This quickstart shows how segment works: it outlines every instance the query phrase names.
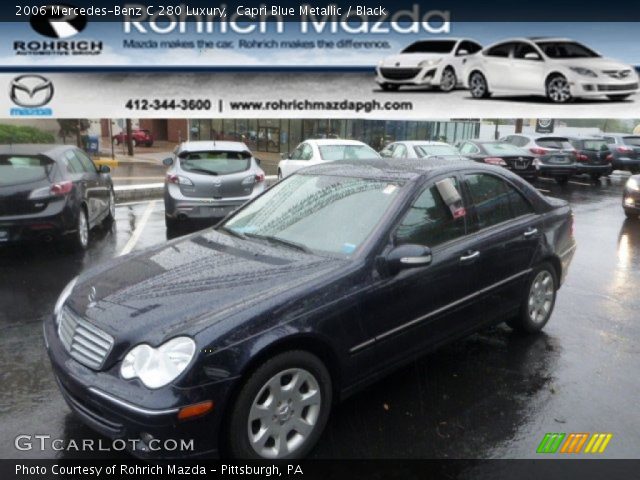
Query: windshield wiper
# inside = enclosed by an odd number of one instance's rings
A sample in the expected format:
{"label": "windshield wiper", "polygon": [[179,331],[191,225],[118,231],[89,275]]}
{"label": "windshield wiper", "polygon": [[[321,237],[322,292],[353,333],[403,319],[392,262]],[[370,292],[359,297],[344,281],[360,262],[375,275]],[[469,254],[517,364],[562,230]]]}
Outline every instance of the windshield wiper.
{"label": "windshield wiper", "polygon": [[280,237],[269,235],[263,235],[251,233],[246,233],[245,236],[251,238],[262,239],[274,243],[278,244],[307,253],[312,253],[309,248],[299,243],[292,241],[284,239]]}
{"label": "windshield wiper", "polygon": [[185,168],[186,171],[196,173],[201,173],[216,176],[220,174],[217,172],[204,169],[194,168]]}

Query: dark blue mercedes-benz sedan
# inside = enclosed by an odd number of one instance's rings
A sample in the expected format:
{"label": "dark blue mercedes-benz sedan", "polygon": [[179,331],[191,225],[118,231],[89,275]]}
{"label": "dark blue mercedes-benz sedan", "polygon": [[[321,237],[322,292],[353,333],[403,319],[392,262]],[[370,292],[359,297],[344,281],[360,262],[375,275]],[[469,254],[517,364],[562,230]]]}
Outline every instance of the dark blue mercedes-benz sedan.
{"label": "dark blue mercedes-benz sedan", "polygon": [[304,169],[271,188],[212,228],[106,263],[79,276],[65,288],[44,327],[47,346],[58,385],[72,410],[89,426],[110,438],[137,439],[132,454],[143,457],[158,455],[149,446],[161,439],[193,439],[198,454],[220,453],[232,457],[277,459],[305,456],[318,440],[335,402],[429,350],[491,324],[506,322],[516,330],[533,333],[543,328],[552,315],[555,301],[575,250],[572,213],[566,202],[546,197],[508,170],[472,161],[420,160],[338,162]]}

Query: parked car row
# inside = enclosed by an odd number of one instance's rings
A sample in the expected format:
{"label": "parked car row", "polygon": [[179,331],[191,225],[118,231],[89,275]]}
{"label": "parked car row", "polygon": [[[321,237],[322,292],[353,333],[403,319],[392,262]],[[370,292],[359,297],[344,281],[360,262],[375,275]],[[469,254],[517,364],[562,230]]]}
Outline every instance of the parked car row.
{"label": "parked car row", "polygon": [[469,89],[473,98],[487,98],[494,94],[546,96],[553,103],[566,103],[575,98],[594,97],[605,97],[615,101],[624,100],[639,90],[638,74],[633,66],[603,57],[592,49],[573,40],[564,38],[532,37],[508,39],[484,48],[476,41],[464,38],[422,40],[409,45],[399,54],[384,59],[378,64],[376,82],[386,91],[396,90],[402,86],[432,86],[448,92],[459,86]]}

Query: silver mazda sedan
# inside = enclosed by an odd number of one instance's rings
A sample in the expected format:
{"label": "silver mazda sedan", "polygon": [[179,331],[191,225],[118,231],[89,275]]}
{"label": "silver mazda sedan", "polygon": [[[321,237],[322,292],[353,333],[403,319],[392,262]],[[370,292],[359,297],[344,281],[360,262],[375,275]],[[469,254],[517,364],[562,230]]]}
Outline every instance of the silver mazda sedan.
{"label": "silver mazda sedan", "polygon": [[176,148],[172,157],[167,158],[162,162],[169,167],[166,175],[164,196],[166,227],[172,229],[189,220],[198,220],[222,218],[265,190],[265,174],[259,165],[259,160],[255,158],[247,146],[241,142],[215,141],[196,141],[183,143]]}

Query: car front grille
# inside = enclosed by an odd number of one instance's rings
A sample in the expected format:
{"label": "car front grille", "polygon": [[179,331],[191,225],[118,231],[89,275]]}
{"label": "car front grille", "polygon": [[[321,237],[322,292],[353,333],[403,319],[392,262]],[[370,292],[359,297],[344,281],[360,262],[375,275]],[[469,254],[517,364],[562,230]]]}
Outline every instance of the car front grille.
{"label": "car front grille", "polygon": [[629,83],[631,84],[615,85],[601,85],[603,84],[598,85],[598,91],[623,91],[634,90],[638,89],[638,83]]}
{"label": "car front grille", "polygon": [[627,69],[623,70],[603,70],[602,73],[616,79],[622,79],[626,78],[630,76],[633,70]]}
{"label": "car front grille", "polygon": [[58,335],[63,345],[70,355],[80,363],[92,369],[99,370],[103,365],[114,344],[114,338],[101,330],[82,319],[65,307],[60,316],[58,328]]}
{"label": "car front grille", "polygon": [[421,69],[419,68],[381,68],[381,75],[385,78],[392,80],[409,80],[414,78],[420,73]]}

